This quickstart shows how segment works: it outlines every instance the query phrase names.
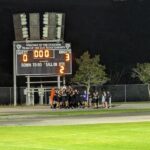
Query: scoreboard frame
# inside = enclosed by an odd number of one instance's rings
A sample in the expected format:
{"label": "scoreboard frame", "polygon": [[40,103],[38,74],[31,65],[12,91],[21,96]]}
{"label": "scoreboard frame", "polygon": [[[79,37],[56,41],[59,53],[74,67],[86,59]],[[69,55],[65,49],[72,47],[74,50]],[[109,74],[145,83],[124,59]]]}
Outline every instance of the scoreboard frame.
{"label": "scoreboard frame", "polygon": [[72,74],[72,55],[71,44],[62,42],[47,40],[41,40],[33,41],[29,40],[31,41],[14,41],[13,44],[13,53],[14,65],[14,69],[16,76],[29,76],[27,75],[34,76],[56,76],[67,75]]}

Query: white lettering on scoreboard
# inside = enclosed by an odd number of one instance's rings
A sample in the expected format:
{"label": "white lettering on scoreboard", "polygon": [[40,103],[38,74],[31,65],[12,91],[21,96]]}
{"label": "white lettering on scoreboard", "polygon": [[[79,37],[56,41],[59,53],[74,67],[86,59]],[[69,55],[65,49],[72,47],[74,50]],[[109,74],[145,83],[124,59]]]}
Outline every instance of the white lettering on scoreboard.
{"label": "white lettering on scoreboard", "polygon": [[21,63],[21,67],[31,67],[33,65],[30,63]]}

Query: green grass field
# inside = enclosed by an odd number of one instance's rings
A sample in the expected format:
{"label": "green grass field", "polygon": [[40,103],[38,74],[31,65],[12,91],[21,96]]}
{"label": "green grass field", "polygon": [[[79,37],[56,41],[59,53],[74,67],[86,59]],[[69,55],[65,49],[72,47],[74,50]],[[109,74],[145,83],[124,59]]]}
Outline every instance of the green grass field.
{"label": "green grass field", "polygon": [[139,123],[107,124],[84,125],[61,126],[53,126],[33,127],[35,126],[27,127],[20,127],[22,126],[14,127],[0,127],[0,150],[150,150],[150,122],[143,122]]}

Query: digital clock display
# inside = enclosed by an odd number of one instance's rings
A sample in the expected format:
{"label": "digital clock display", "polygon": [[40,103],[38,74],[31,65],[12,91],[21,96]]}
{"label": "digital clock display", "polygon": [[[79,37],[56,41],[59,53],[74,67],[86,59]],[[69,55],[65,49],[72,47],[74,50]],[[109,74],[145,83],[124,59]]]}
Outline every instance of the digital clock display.
{"label": "digital clock display", "polygon": [[54,54],[53,56],[53,51],[48,49],[43,49],[41,50],[34,50],[25,52],[20,56],[22,56],[21,61],[26,62],[31,61],[31,57],[32,59],[33,60],[37,60],[35,59],[39,60],[43,60],[46,59],[44,60],[48,59],[53,58]]}
{"label": "digital clock display", "polygon": [[19,75],[56,75],[71,74],[72,72],[72,64],[71,47],[70,43],[61,43],[41,42],[28,42],[30,43],[24,42],[14,42],[14,49],[16,66],[16,74]]}

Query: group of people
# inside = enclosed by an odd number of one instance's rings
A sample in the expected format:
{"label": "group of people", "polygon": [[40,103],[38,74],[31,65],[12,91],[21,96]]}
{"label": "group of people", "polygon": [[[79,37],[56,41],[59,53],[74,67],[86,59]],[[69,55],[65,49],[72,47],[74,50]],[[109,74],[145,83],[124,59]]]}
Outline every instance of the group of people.
{"label": "group of people", "polygon": [[103,91],[102,94],[99,94],[99,92],[95,90],[95,91],[92,92],[87,94],[86,90],[82,91],[84,92],[77,90],[79,89],[73,88],[70,86],[67,87],[65,86],[59,89],[52,88],[50,91],[49,102],[51,108],[80,108],[91,107],[98,108],[102,105],[103,108],[107,108],[111,107],[111,95],[109,91]]}

